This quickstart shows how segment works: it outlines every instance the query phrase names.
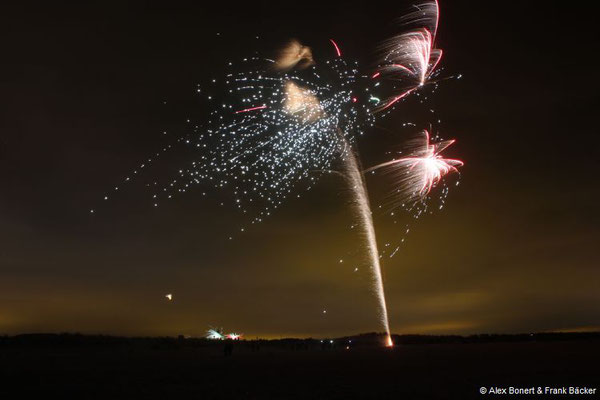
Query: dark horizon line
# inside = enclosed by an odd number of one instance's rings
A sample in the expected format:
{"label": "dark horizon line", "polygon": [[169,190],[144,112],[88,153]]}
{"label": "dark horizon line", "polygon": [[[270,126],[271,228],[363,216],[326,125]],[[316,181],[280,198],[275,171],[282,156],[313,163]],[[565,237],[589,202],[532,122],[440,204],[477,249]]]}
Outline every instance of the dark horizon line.
{"label": "dark horizon line", "polygon": [[[598,331],[563,331],[541,332],[513,333],[480,333],[464,335],[456,334],[391,334],[392,338],[403,339],[412,339],[416,338],[425,339],[447,339],[480,340],[484,339],[537,338],[566,337],[579,338],[583,337],[590,338],[600,338],[600,330]],[[94,338],[111,339],[117,340],[121,339],[128,340],[151,340],[156,339],[165,340],[197,340],[220,341],[213,339],[209,339],[203,336],[193,336],[180,334],[176,336],[142,336],[138,335],[134,336],[106,334],[96,334],[73,332],[28,332],[30,333],[6,334],[0,333],[0,343],[4,340],[32,338],[51,338],[55,337],[66,338],[85,338],[90,339]],[[297,337],[263,338],[257,336],[253,338],[243,336],[238,340],[243,341],[262,341],[273,342],[289,340],[319,341],[322,340],[338,340],[378,338],[387,336],[386,332],[367,332],[353,335],[337,336],[309,337]]]}

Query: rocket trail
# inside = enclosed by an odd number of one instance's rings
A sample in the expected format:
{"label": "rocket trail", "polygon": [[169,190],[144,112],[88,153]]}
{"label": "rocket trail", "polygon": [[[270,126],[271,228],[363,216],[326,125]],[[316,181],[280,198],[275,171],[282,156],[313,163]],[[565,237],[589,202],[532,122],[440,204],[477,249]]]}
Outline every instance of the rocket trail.
{"label": "rocket trail", "polygon": [[365,181],[355,153],[350,145],[346,142],[343,159],[345,171],[345,175],[351,190],[358,219],[360,228],[366,240],[369,262],[373,275],[374,290],[379,304],[380,314],[380,320],[386,332],[386,346],[393,346],[390,332],[388,316],[381,268],[374,225]]}

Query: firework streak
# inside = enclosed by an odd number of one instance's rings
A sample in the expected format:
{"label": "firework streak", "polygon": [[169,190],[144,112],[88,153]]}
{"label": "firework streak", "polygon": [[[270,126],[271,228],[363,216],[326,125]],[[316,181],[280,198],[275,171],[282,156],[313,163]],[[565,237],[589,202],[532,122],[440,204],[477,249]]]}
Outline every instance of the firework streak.
{"label": "firework streak", "polygon": [[348,142],[345,148],[343,159],[345,170],[345,174],[352,194],[360,228],[367,244],[367,248],[370,266],[373,274],[374,290],[379,304],[380,320],[386,332],[386,346],[392,345],[387,308],[378,248],[370,204],[365,181],[356,154]]}

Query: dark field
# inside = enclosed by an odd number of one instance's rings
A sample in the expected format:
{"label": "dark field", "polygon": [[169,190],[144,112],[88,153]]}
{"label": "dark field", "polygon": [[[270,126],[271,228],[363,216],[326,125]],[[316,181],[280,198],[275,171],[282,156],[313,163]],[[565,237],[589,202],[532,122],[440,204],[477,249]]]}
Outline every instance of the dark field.
{"label": "dark field", "polygon": [[[597,335],[519,336],[514,337],[440,338],[400,337],[395,342],[405,342],[387,350],[356,338],[347,350],[348,339],[337,339],[331,347],[317,341],[289,340],[265,342],[235,342],[231,356],[224,356],[224,343],[190,339],[138,339],[53,335],[0,338],[0,399],[24,398],[33,395],[38,399],[58,395],[64,399],[183,399],[401,399],[532,398],[536,396],[480,395],[480,386],[544,387],[577,386],[600,387],[600,339]],[[542,396],[546,398],[600,398],[596,390],[596,395],[580,396]]]}

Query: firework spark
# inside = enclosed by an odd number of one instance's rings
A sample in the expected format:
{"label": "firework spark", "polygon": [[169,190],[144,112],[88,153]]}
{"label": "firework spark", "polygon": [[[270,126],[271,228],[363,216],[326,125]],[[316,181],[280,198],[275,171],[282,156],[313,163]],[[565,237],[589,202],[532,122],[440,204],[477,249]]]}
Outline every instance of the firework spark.
{"label": "firework spark", "polygon": [[461,160],[443,158],[440,153],[453,144],[454,139],[431,144],[429,131],[424,130],[421,138],[415,140],[412,144],[413,148],[409,156],[383,163],[365,170],[366,172],[384,169],[393,174],[395,181],[395,200],[400,204],[412,203],[424,199],[446,174],[458,171],[457,167],[464,166]]}
{"label": "firework spark", "polygon": [[423,3],[414,5],[412,6],[414,10],[403,15],[400,19],[400,23],[405,26],[414,27],[422,27],[436,34],[438,29],[440,12],[439,11],[439,5],[437,0],[430,0]]}
{"label": "firework spark", "polygon": [[338,57],[341,57],[341,51],[337,43],[332,39],[330,39],[330,41],[334,47],[336,51],[336,53]]}
{"label": "firework spark", "polygon": [[241,110],[235,111],[236,114],[241,113],[249,112],[252,111],[259,110],[267,108],[267,106],[265,105],[260,106],[252,107]]}
{"label": "firework spark", "polygon": [[388,58],[392,63],[385,65],[380,69],[384,72],[390,71],[396,74],[407,74],[415,79],[420,87],[424,85],[427,79],[431,74],[437,65],[442,55],[442,50],[433,48],[433,34],[426,29],[403,34],[393,39],[392,46]]}

